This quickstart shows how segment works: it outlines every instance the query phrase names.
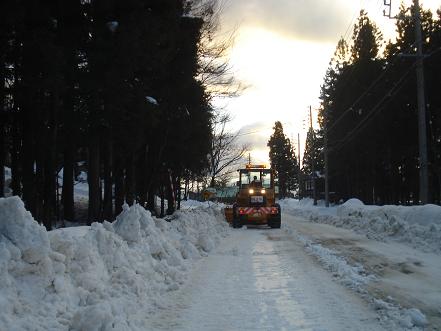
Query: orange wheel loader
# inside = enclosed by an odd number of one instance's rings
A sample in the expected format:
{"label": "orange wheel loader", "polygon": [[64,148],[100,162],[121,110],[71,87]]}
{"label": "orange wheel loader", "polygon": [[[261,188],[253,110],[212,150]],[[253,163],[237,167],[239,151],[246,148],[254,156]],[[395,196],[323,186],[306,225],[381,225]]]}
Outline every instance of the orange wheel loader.
{"label": "orange wheel loader", "polygon": [[236,196],[236,200],[232,207],[225,208],[225,215],[229,223],[236,229],[248,224],[257,225],[267,225],[273,228],[280,228],[281,224],[281,210],[280,205],[275,202],[276,195],[274,181],[274,173],[272,169],[268,169],[263,165],[257,165],[247,164],[245,168],[238,170],[239,174],[239,180],[237,183],[239,190]]}

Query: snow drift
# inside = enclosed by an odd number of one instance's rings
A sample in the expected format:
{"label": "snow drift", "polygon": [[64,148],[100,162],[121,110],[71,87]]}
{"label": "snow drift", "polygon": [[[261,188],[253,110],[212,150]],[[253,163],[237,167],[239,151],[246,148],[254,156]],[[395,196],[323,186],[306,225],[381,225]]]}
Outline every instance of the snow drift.
{"label": "snow drift", "polygon": [[396,240],[427,252],[432,252],[441,253],[441,207],[435,205],[413,206],[396,206],[392,205],[380,206],[372,206],[364,205],[359,199],[350,199],[341,205],[328,208],[325,208],[321,202],[318,206],[313,206],[313,199],[303,199],[299,201],[292,199],[285,199],[280,202],[283,210],[291,214],[302,217],[310,221],[320,223],[324,223],[353,230],[370,238],[382,241],[389,239]]}
{"label": "snow drift", "polygon": [[48,232],[34,220],[18,197],[0,199],[0,330],[144,330],[149,315],[161,306],[161,297],[164,293],[178,289],[185,280],[188,269],[195,260],[207,254],[229,231],[220,208],[195,208],[191,210],[177,212],[171,222],[153,218],[150,213],[138,205],[126,206],[115,222],[95,223],[91,226],[55,230]]}

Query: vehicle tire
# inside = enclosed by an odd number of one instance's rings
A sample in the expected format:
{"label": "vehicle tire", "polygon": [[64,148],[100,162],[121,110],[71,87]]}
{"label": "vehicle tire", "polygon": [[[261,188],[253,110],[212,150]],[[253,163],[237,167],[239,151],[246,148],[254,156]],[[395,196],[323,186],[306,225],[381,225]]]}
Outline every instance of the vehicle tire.
{"label": "vehicle tire", "polygon": [[281,226],[281,221],[280,217],[276,217],[278,218],[271,219],[269,222],[269,226],[272,228],[280,228]]}
{"label": "vehicle tire", "polygon": [[241,228],[242,226],[242,225],[239,219],[235,218],[234,218],[232,222],[233,229],[234,228]]}
{"label": "vehicle tire", "polygon": [[272,228],[280,228],[281,226],[281,208],[279,204],[275,204],[275,205],[278,209],[278,215],[270,220],[269,222],[269,226]]}
{"label": "vehicle tire", "polygon": [[240,223],[240,219],[239,219],[237,214],[236,207],[237,206],[233,205],[233,214],[232,227],[235,228],[239,228],[241,227]]}

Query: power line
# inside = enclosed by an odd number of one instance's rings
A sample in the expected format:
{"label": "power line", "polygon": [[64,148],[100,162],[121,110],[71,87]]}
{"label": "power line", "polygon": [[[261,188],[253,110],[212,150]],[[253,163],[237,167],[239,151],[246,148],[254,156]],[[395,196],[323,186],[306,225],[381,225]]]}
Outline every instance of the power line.
{"label": "power line", "polygon": [[237,137],[242,136],[258,133],[263,132],[271,128],[264,128],[264,129],[253,131],[241,133],[239,133],[236,135]]}
{"label": "power line", "polygon": [[[386,66],[380,74],[358,98],[336,119],[328,129],[328,132],[332,130],[343,118],[345,116],[351,111],[352,111],[356,104],[362,100],[377,84],[388,72],[391,68],[395,65],[399,58],[399,56],[395,56],[390,63],[387,63]],[[413,44],[408,47],[408,49],[413,48]],[[351,67],[354,69],[355,66]]]}
{"label": "power line", "polygon": [[396,83],[371,110],[366,116],[366,117],[361,120],[346,136],[333,147],[330,149],[333,151],[337,150],[344,146],[351,138],[360,132],[365,126],[368,122],[370,120],[376,115],[385,101],[390,101],[399,91],[403,85],[402,84],[407,77],[411,71],[415,67],[415,63],[404,73]]}

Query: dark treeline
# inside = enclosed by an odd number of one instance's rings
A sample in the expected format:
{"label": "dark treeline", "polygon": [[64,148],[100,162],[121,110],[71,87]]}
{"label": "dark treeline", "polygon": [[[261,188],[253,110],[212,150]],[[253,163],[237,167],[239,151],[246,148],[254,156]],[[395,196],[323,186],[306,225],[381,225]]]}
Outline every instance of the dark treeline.
{"label": "dark treeline", "polygon": [[[0,169],[8,165],[12,172],[11,193],[21,196],[28,210],[49,229],[57,218],[75,220],[74,181],[82,161],[88,175],[89,193],[88,220],[111,219],[120,212],[125,200],[130,204],[136,200],[153,210],[155,194],[165,197],[172,209],[179,181],[197,177],[206,167],[206,160],[211,140],[211,110],[206,89],[196,77],[202,73],[199,58],[201,41],[206,22],[204,17],[187,16],[192,2],[180,0],[16,0],[0,2],[0,148]],[[58,197],[57,176],[63,168],[62,195]],[[0,189],[4,183],[4,174],[0,171]]]}
{"label": "dark treeline", "polygon": [[[330,191],[339,199],[356,197],[367,203],[377,203],[410,204],[419,202],[418,129],[415,57],[409,56],[415,53],[415,39],[413,13],[414,7],[406,8],[402,7],[396,22],[397,40],[384,44],[381,33],[365,12],[361,12],[353,32],[352,41],[349,45],[342,39],[339,43],[333,60],[325,78],[321,96],[322,102],[319,119],[322,128],[326,125],[328,129]],[[430,196],[433,202],[440,203],[441,174],[441,11],[434,15],[429,11],[421,10],[425,58],[424,61],[427,113]],[[323,130],[317,135],[323,138]]]}

